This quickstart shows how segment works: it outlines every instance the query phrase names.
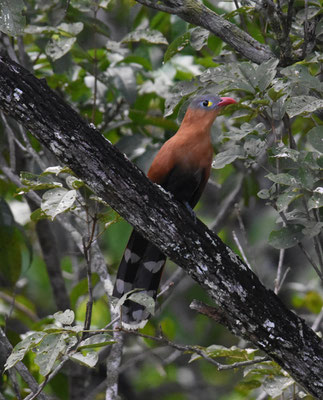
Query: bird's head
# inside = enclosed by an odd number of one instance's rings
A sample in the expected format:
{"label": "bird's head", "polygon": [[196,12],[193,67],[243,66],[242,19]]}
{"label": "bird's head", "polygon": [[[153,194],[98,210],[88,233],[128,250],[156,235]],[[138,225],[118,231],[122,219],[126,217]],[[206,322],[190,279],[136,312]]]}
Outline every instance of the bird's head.
{"label": "bird's head", "polygon": [[221,109],[230,104],[236,103],[235,99],[228,97],[220,97],[215,95],[207,94],[195,97],[194,97],[189,106],[186,112],[183,122],[191,124],[205,124],[210,127],[216,117],[219,113]]}
{"label": "bird's head", "polygon": [[189,106],[189,108],[193,110],[213,111],[219,110],[227,105],[236,103],[236,102],[233,98],[227,97],[221,97],[213,95],[204,95],[200,96],[194,97]]}

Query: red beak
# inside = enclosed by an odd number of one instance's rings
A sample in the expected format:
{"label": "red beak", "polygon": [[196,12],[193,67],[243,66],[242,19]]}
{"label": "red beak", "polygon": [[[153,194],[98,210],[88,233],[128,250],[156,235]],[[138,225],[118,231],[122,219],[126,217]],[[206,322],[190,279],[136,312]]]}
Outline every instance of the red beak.
{"label": "red beak", "polygon": [[234,104],[237,103],[233,98],[229,97],[221,97],[221,101],[218,103],[218,107],[222,107],[226,106],[230,104]]}

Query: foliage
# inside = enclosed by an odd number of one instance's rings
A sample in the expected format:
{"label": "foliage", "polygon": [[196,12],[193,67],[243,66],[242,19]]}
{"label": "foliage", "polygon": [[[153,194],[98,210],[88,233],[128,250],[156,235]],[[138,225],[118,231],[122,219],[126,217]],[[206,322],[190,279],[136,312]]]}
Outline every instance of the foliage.
{"label": "foliage", "polygon": [[[286,37],[282,39],[272,14],[248,1],[241,3],[238,9],[230,1],[221,6],[205,1],[206,5],[272,49],[274,56],[258,65],[244,58],[204,28],[191,25],[175,15],[153,10],[129,0],[50,2],[0,0],[1,47],[40,78],[46,78],[47,83],[145,172],[160,145],[175,132],[191,95],[209,92],[234,96],[240,102],[227,108],[226,115],[218,117],[212,131],[214,150],[212,181],[197,209],[198,215],[238,252],[241,247],[248,262],[266,285],[281,295],[286,303],[322,333],[323,277],[322,227],[323,186],[322,181],[323,156],[322,13],[318,0],[298,4],[281,0],[280,13],[284,15]],[[1,115],[0,178],[0,321],[14,348],[6,363],[1,392],[9,399],[25,395],[29,385],[20,379],[18,389],[9,373],[22,360],[38,383],[46,383],[44,391],[60,399],[75,383],[69,369],[61,368],[67,360],[92,367],[91,386],[84,383],[83,396],[91,394],[95,383],[104,381],[99,370],[113,364],[113,356],[105,365],[100,356],[117,341],[115,336],[96,332],[110,322],[109,306],[106,302],[107,280],[91,273],[89,265],[104,257],[108,264],[108,272],[114,275],[128,236],[129,226],[100,199],[96,197],[68,168],[61,166],[22,127]],[[188,312],[189,302],[195,297],[203,299],[206,295],[185,276],[180,283],[173,292],[168,288],[162,308],[144,329],[145,334],[156,335],[160,324],[170,343],[166,348],[148,339],[136,340],[127,336],[124,364],[120,368],[129,384],[119,387],[123,398],[194,398],[241,399],[312,398],[272,361],[262,360],[261,354],[203,317]],[[194,343],[188,355],[170,347],[172,342]],[[48,253],[57,255],[54,271],[50,266]],[[86,325],[93,302],[91,332]],[[173,278],[174,267],[170,263],[166,278]],[[66,309],[58,311],[57,301],[65,301]],[[207,363],[208,358],[217,359],[218,366]],[[55,241],[46,236],[49,229],[54,233]],[[57,278],[68,296],[66,302]],[[50,221],[43,232],[40,223]],[[41,238],[49,244],[44,248]]]}

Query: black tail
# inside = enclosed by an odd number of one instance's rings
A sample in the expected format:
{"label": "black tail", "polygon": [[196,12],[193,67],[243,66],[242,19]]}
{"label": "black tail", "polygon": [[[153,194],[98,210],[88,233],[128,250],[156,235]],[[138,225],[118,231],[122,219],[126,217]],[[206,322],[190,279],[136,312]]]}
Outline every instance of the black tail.
{"label": "black tail", "polygon": [[[151,297],[156,300],[159,285],[164,265],[165,265],[166,257],[158,248],[145,239],[137,232],[133,230],[119,267],[113,293],[114,297],[120,298],[125,294],[135,289]],[[121,319],[124,326],[130,329],[137,329],[144,326],[151,314],[146,309],[146,307],[132,300],[126,300],[121,307]]]}

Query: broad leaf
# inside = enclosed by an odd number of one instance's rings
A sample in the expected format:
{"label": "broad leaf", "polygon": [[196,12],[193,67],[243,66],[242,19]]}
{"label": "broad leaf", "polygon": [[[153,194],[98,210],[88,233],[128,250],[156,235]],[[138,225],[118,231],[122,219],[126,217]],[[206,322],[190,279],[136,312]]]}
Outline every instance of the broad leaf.
{"label": "broad leaf", "polygon": [[313,128],[308,132],[307,136],[309,143],[313,146],[314,150],[319,151],[317,152],[323,153],[323,126],[318,126]]}
{"label": "broad leaf", "polygon": [[25,6],[23,0],[0,0],[0,30],[6,34],[12,36],[16,36],[22,34],[25,24],[26,20],[23,14],[23,10]]}
{"label": "broad leaf", "polygon": [[163,36],[161,32],[157,30],[142,29],[138,29],[138,30],[133,31],[128,34],[123,38],[122,43],[137,42],[141,41],[150,44],[159,44],[168,45],[168,43],[167,39]]}
{"label": "broad leaf", "polygon": [[5,370],[6,370],[13,367],[17,362],[22,360],[27,352],[31,349],[35,347],[44,337],[47,334],[44,332],[33,332],[26,337],[13,348],[12,352],[8,358],[5,365]]}
{"label": "broad leaf", "polygon": [[68,336],[65,334],[50,333],[45,336],[43,340],[38,347],[38,351],[35,359],[35,363],[39,366],[40,370],[40,374],[44,376],[48,375],[51,371],[55,363],[58,359],[61,353],[63,353],[67,346],[65,340]]}
{"label": "broad leaf", "polygon": [[278,58],[274,58],[264,62],[257,68],[256,75],[256,81],[258,82],[258,86],[260,90],[260,91],[264,91],[270,84],[274,78],[277,72],[276,68],[279,62]]}
{"label": "broad leaf", "polygon": [[72,324],[74,320],[75,316],[73,311],[68,309],[63,312],[61,311],[55,313],[54,316],[55,320],[59,322],[64,325],[72,325]]}
{"label": "broad leaf", "polygon": [[269,244],[274,247],[278,249],[284,249],[289,248],[294,246],[303,239],[304,235],[302,232],[304,226],[295,224],[296,225],[289,225],[280,229],[276,231],[272,231],[269,237]]}
{"label": "broad leaf", "polygon": [[58,60],[59,59],[69,52],[76,40],[76,38],[74,37],[66,37],[58,35],[54,35],[47,44],[45,49],[46,55],[52,59],[54,61]]}
{"label": "broad leaf", "polygon": [[48,191],[43,194],[41,205],[41,209],[49,216],[53,219],[59,214],[65,212],[70,209],[73,205],[76,199],[76,190],[68,190],[64,188],[53,189]]}
{"label": "broad leaf", "polygon": [[294,117],[294,116],[302,114],[311,113],[322,108],[323,108],[323,100],[312,96],[295,96],[297,97],[292,97],[286,104],[286,110],[290,118]]}
{"label": "broad leaf", "polygon": [[71,359],[78,362],[83,365],[93,368],[97,363],[98,359],[98,354],[95,352],[89,352],[85,355],[80,352],[78,352],[71,355],[70,358]]}
{"label": "broad leaf", "polygon": [[231,163],[234,161],[238,158],[242,158],[244,157],[243,148],[242,150],[240,146],[234,145],[227,150],[217,154],[214,159],[212,164],[212,168],[216,169],[220,169],[222,168],[226,165]]}

